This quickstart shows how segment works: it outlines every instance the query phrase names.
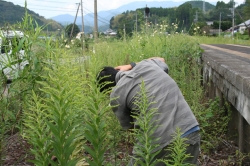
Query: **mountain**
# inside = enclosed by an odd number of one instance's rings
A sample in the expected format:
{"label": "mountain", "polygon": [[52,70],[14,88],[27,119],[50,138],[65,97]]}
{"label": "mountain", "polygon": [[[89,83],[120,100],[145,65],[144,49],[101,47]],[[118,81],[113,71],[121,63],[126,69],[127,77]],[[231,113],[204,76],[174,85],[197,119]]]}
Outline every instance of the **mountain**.
{"label": "mountain", "polygon": [[[0,26],[3,27],[10,25],[16,24],[18,22],[22,22],[25,12],[26,11],[25,8],[18,5],[14,5],[12,2],[8,2],[0,0]],[[48,26],[48,29],[54,31],[55,31],[62,28],[62,25],[57,22],[53,20],[48,20],[32,11],[28,9],[28,12],[32,17],[40,26],[49,24],[50,22],[50,26]]]}
{"label": "mountain", "polygon": [[192,6],[192,8],[198,8],[202,10],[203,10],[203,6],[204,8],[204,9],[206,12],[210,10],[215,8],[215,4],[210,3],[203,1],[189,1],[185,3],[190,3]]}
{"label": "mountain", "polygon": [[[135,10],[139,8],[145,8],[146,6],[150,8],[153,7],[159,7],[166,8],[177,7],[185,2],[164,1],[153,1],[149,2],[143,1],[135,1],[137,2],[132,2],[122,6],[116,9],[114,9],[106,11],[102,11],[98,12],[98,26],[100,26],[109,25],[110,21],[110,20],[112,17],[127,11]],[[60,15],[50,18],[64,25],[66,24],[70,24],[74,22],[75,16],[69,15],[70,14],[66,14],[64,15]],[[84,24],[90,26],[94,26],[94,13],[90,13],[86,15],[84,15]],[[79,25],[83,24],[82,23],[81,19],[82,20],[81,16],[78,16],[76,20],[76,24]]]}

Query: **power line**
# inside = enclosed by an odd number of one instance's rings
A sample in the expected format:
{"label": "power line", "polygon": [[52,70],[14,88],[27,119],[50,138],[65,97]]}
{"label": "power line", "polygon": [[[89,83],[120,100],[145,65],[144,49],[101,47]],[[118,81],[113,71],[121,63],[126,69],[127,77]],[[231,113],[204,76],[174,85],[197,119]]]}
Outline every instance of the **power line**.
{"label": "power line", "polygon": [[[105,24],[109,24],[109,22],[104,20],[104,21],[100,19],[97,20]],[[89,13],[87,14],[91,14],[91,15],[88,15],[93,18],[95,17],[93,16],[92,15],[92,14],[95,15],[93,14],[95,13]],[[85,11],[85,13],[86,13],[86,12]]]}
{"label": "power line", "polygon": [[[27,2],[28,9],[31,10],[36,10],[52,12],[55,11],[66,11],[70,13],[75,13],[75,10],[62,7],[47,6],[41,5],[37,5]],[[63,3],[72,4],[73,2],[60,1],[60,2],[52,0],[35,0],[32,2],[36,1],[56,3],[56,4]],[[98,16],[97,20],[105,24],[109,24],[109,20],[106,19],[99,16]],[[90,13],[87,13],[85,10],[84,13],[87,14],[89,14],[90,17],[94,18],[94,16],[91,16],[95,14],[87,8],[86,7],[82,7]],[[15,4],[20,5],[25,5],[20,3],[22,2],[20,2],[16,3],[15,1]],[[90,2],[90,1],[91,0],[87,1]],[[92,2],[91,4],[93,4]]]}
{"label": "power line", "polygon": [[[98,14],[98,17],[105,21],[109,22],[109,20],[104,19],[106,18],[100,17]],[[90,14],[95,14],[86,8],[83,9],[85,9],[91,13],[87,13]]]}
{"label": "power line", "polygon": [[[34,10],[34,9],[37,10],[50,11],[48,12],[59,11],[66,11],[64,10],[50,10],[42,8],[29,8],[29,10]],[[75,10],[67,10],[67,12],[75,12]],[[32,11],[34,12],[36,11]]]}
{"label": "power line", "polygon": [[[56,7],[47,6],[37,5],[27,5],[29,6],[33,6],[38,7],[36,6],[49,8],[55,9],[53,8],[62,9],[67,9],[69,8]],[[64,11],[66,10],[61,10]],[[37,8],[36,7],[36,9],[37,9]],[[72,9],[72,11],[73,11],[73,10]]]}
{"label": "power line", "polygon": [[57,3],[61,3],[59,4],[64,3],[72,3],[70,4],[79,2],[79,0],[76,1],[78,2],[74,2],[70,1],[72,2],[66,1],[55,1],[51,0],[53,1],[49,0],[33,0],[35,1],[46,2]]}

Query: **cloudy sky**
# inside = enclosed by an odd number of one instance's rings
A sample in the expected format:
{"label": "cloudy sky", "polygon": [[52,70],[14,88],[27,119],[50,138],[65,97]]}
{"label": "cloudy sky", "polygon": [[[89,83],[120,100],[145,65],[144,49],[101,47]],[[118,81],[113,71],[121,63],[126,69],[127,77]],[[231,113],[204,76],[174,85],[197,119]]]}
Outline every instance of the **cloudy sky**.
{"label": "cloudy sky", "polygon": [[[76,14],[77,8],[77,3],[81,3],[81,0],[26,0],[27,2],[28,9],[29,9],[40,15],[46,17],[44,18],[49,18],[62,14],[69,14],[74,16]],[[153,0],[97,0],[97,10],[99,11],[103,11],[113,9],[115,9],[121,6],[129,3],[135,1],[155,1]],[[83,4],[83,14],[93,13],[94,9],[94,0],[82,0]],[[24,6],[25,0],[3,0],[6,1],[11,2],[15,4],[16,5]],[[236,0],[236,5],[242,4],[245,0]],[[185,0],[155,0],[158,1],[187,1]],[[205,2],[217,2],[217,0],[216,0],[209,0]],[[219,1],[223,1],[228,4],[229,0],[218,0]]]}

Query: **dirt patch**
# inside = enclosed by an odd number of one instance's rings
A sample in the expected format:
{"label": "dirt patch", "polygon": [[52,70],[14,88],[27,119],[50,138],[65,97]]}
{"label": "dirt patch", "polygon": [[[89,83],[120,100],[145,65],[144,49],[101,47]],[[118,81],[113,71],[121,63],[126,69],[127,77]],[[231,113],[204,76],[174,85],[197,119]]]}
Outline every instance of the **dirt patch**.
{"label": "dirt patch", "polygon": [[[233,141],[223,140],[218,147],[208,154],[201,152],[200,156],[198,161],[200,166],[241,166],[239,165],[246,166],[250,166],[250,161],[245,158],[240,154],[237,154],[238,147],[236,145]],[[4,166],[31,166],[35,165],[28,161],[35,158],[29,151],[31,147],[18,133],[11,136],[7,139],[5,147],[2,161]],[[131,154],[132,144],[126,144],[126,146],[120,143],[117,147],[119,148],[118,152],[115,157],[117,161],[113,161],[114,159],[113,153],[108,151],[105,155],[108,163],[118,163],[122,166],[127,164],[126,163],[129,159],[129,154]],[[89,154],[84,154],[90,158]]]}
{"label": "dirt patch", "polygon": [[27,142],[27,141],[22,138],[19,134],[20,133],[16,133],[16,134],[9,136],[5,142],[7,142],[6,143],[3,150],[3,158],[1,159],[3,163],[1,163],[5,166],[32,166],[35,165],[31,163],[27,160],[34,159],[34,158],[30,153],[29,151],[31,147]]}

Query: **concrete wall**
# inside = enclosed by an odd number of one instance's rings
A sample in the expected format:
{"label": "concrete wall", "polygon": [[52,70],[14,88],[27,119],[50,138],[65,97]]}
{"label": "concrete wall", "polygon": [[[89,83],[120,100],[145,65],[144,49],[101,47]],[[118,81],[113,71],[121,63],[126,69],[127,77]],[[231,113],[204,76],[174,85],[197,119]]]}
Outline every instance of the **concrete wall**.
{"label": "concrete wall", "polygon": [[242,152],[250,153],[250,90],[250,72],[246,75],[244,71],[250,71],[250,66],[250,65],[243,62],[238,61],[228,56],[220,56],[212,51],[210,52],[208,51],[202,55],[203,67],[203,84],[207,90],[207,95],[209,98],[213,98],[217,96],[221,97],[221,106],[223,106],[223,101],[224,99],[230,102],[232,109],[232,117],[231,121],[229,125],[229,136],[237,142],[239,147]]}

